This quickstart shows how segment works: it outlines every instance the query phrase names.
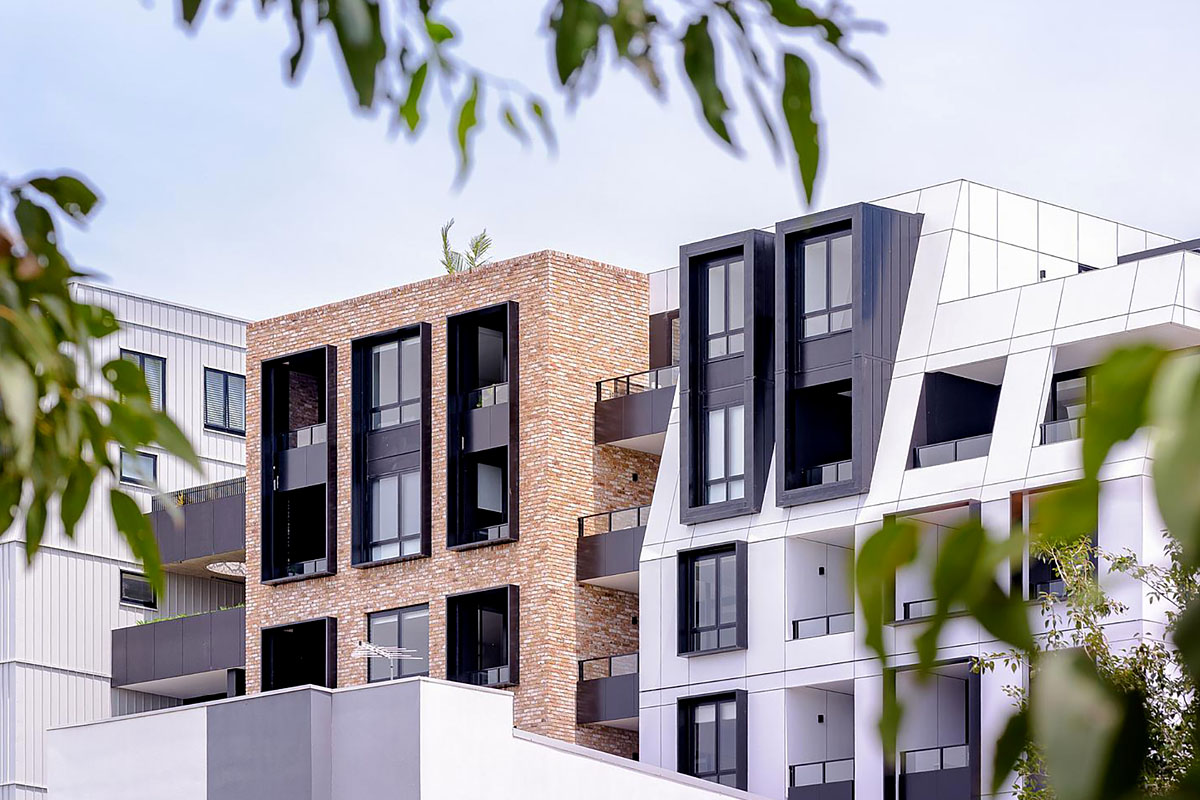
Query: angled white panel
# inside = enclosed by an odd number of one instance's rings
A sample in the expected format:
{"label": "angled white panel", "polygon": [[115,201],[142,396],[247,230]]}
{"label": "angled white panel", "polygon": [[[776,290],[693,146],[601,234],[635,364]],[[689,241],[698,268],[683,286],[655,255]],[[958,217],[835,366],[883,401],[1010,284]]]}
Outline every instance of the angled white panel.
{"label": "angled white panel", "polygon": [[1005,243],[997,243],[997,289],[1004,289],[1036,283],[1038,279],[1037,252]]}
{"label": "angled white panel", "polygon": [[1146,232],[1147,249],[1153,249],[1167,246],[1176,243],[1176,239],[1164,236],[1151,232]]}
{"label": "angled white panel", "polygon": [[944,269],[947,258],[951,233],[945,232],[920,237],[897,349],[897,361],[920,356],[925,354],[933,324],[935,311],[939,298]]}
{"label": "angled white panel", "polygon": [[997,290],[997,244],[994,240],[978,236],[971,236],[969,243],[969,294],[973,296],[993,292]]}
{"label": "angled white panel", "polygon": [[1063,281],[1049,281],[1021,287],[1017,314],[1013,330],[1014,337],[1052,330],[1055,325],[1063,289]]}
{"label": "angled white panel", "polygon": [[1174,303],[1178,294],[1183,266],[1183,254],[1175,253],[1146,260],[1135,262],[1136,275],[1130,308],[1130,312],[1142,311],[1170,305]]}
{"label": "angled white panel", "polygon": [[1001,388],[984,482],[993,483],[1023,478],[1027,470],[1030,451],[1043,416],[1051,366],[1051,352],[1049,348],[1011,355],[1008,359]]}
{"label": "angled white panel", "polygon": [[1136,263],[1132,263],[1078,275],[1069,279],[1069,284],[1065,287],[1058,316],[1058,327],[1063,327],[1126,314],[1129,310],[1136,273]]}
{"label": "angled white panel", "polygon": [[747,588],[748,616],[748,649],[746,655],[746,671],[751,674],[778,671],[784,669],[784,632],[787,626],[786,613],[785,568],[785,540],[780,538],[748,544],[748,572],[752,577]]}
{"label": "angled white panel", "polygon": [[969,231],[973,234],[993,239],[997,239],[997,214],[998,194],[996,189],[972,183],[969,186]]}
{"label": "angled white panel", "polygon": [[1146,238],[1146,231],[1125,225],[1118,225],[1118,255],[1122,256],[1142,251],[1147,249]]}
{"label": "angled white panel", "polygon": [[950,243],[942,278],[939,301],[944,303],[966,297],[969,293],[969,234],[956,230],[951,233]]}
{"label": "angled white panel", "polygon": [[[673,559],[660,559],[656,564],[660,574],[660,585],[658,618],[661,626],[657,645],[660,655],[660,687],[684,686],[689,683],[689,668],[688,659],[678,656],[678,624],[677,617],[678,579],[677,560]],[[648,568],[644,562],[641,569]]]}
{"label": "angled white panel", "polygon": [[1074,262],[1078,261],[1078,213],[1061,207],[1045,203],[1038,203],[1038,251]]}
{"label": "angled white panel", "polygon": [[999,241],[1034,250],[1038,249],[1038,224],[1037,201],[1006,192],[999,191],[997,201],[997,221]]}
{"label": "angled white panel", "polygon": [[664,637],[663,620],[663,611],[660,607],[662,593],[661,584],[661,561],[642,561],[639,570],[639,686],[642,691],[655,690],[662,686],[661,673],[661,642]]}
{"label": "angled white panel", "polygon": [[1060,258],[1039,252],[1038,259],[1039,272],[1042,280],[1053,280],[1079,274],[1078,265],[1075,261]]}
{"label": "angled white panel", "polygon": [[662,313],[668,310],[667,301],[667,270],[660,270],[649,274],[649,292],[650,296],[649,313],[654,314]]}
{"label": "angled white panel", "polygon": [[970,224],[970,202],[969,183],[965,181],[959,182],[959,193],[953,226],[957,230],[968,231]]}
{"label": "angled white panel", "polygon": [[639,760],[643,763],[655,766],[665,767],[662,760],[662,744],[661,723],[662,711],[659,706],[647,708],[641,708],[639,715],[638,740]]}
{"label": "angled white panel", "polygon": [[921,190],[917,211],[925,215],[922,225],[922,233],[927,234],[949,229],[953,226],[960,195],[961,181],[955,181]]}
{"label": "angled white panel", "polygon": [[941,304],[938,309],[929,349],[931,354],[957,350],[981,344],[1009,339],[1012,333],[1020,295],[1020,289],[1011,289],[1003,292],[994,292],[988,295]]}
{"label": "angled white panel", "polygon": [[919,190],[877,200],[871,204],[899,211],[910,213],[915,213],[918,209],[918,204],[921,193]]}
{"label": "angled white panel", "polygon": [[787,778],[785,719],[785,690],[750,693],[747,699],[748,730],[747,745],[748,792],[771,798],[786,796]]}
{"label": "angled white panel", "polygon": [[1099,268],[1115,265],[1118,257],[1117,240],[1117,223],[1084,214],[1079,214],[1079,247],[1078,262],[1090,266]]}
{"label": "angled white panel", "polygon": [[1177,302],[1184,307],[1192,309],[1200,309],[1200,255],[1192,253],[1185,253],[1183,264],[1184,275],[1182,283],[1181,294]]}

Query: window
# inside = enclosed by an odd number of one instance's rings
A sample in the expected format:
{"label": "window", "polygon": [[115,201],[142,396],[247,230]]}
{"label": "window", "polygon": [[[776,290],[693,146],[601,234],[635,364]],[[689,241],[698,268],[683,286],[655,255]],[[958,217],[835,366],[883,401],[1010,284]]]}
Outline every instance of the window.
{"label": "window", "polygon": [[1048,421],[1055,421],[1082,418],[1091,397],[1092,379],[1079,370],[1056,374],[1052,384],[1048,412]]}
{"label": "window", "polygon": [[802,245],[802,273],[801,304],[802,338],[814,337],[849,329],[853,322],[852,299],[852,236],[849,232],[806,240]]}
{"label": "window", "polygon": [[206,428],[244,435],[245,429],[245,380],[243,376],[205,367],[205,391],[204,424]]}
{"label": "window", "polygon": [[421,554],[421,474],[419,470],[370,478],[369,483],[368,516],[369,522],[367,550],[369,560],[373,561]]}
{"label": "window", "polygon": [[746,647],[746,559],[744,542],[735,545],[686,553],[680,555],[680,655]]}
{"label": "window", "polygon": [[336,689],[336,618],[324,617],[308,621],[266,628],[261,630],[262,690],[268,691],[309,684]]}
{"label": "window", "polygon": [[498,686],[518,683],[519,650],[519,586],[510,585],[447,597],[447,679],[475,685]]}
{"label": "window", "polygon": [[370,349],[370,429],[376,430],[404,423],[417,422],[420,418],[421,384],[421,348],[419,336],[381,343]]}
{"label": "window", "polygon": [[368,660],[368,680],[372,682],[397,678],[428,674],[429,638],[428,605],[416,606],[368,614],[368,642],[385,647],[397,647],[413,652],[405,654],[416,657],[398,659],[394,662],[384,658],[372,658]]}
{"label": "window", "polygon": [[152,609],[157,609],[157,598],[148,580],[143,574],[123,571],[120,574],[120,602]]}
{"label": "window", "polygon": [[153,486],[156,482],[156,475],[157,455],[139,452],[133,452],[122,450],[120,454],[120,482],[144,486]]}
{"label": "window", "polygon": [[680,772],[719,784],[744,790],[746,786],[746,708],[745,693],[741,691],[732,694],[680,701],[681,728],[679,762]]}
{"label": "window", "polygon": [[744,339],[743,260],[739,257],[710,263],[707,268],[707,357],[711,359],[740,354],[744,351]]}
{"label": "window", "polygon": [[744,405],[736,405],[707,410],[704,437],[705,463],[704,486],[704,502],[708,504],[741,499],[745,497],[744,463]]}
{"label": "window", "polygon": [[151,406],[157,410],[163,410],[165,401],[165,358],[122,349],[121,357],[137,365],[143,371],[149,392]]}

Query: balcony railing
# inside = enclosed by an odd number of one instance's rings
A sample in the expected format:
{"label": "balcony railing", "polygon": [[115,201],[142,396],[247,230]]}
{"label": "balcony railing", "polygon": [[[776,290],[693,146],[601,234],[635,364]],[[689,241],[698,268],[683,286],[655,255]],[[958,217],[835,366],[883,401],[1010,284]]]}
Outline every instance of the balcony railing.
{"label": "balcony railing", "polygon": [[596,383],[596,402],[677,385],[679,378],[679,367],[674,365],[602,380]]}
{"label": "balcony railing", "polygon": [[578,518],[579,537],[582,537],[645,526],[649,520],[650,505],[644,505],[595,514]]}
{"label": "balcony railing", "polygon": [[832,634],[854,631],[854,616],[852,612],[801,619],[792,621],[792,640],[811,638]]}
{"label": "balcony railing", "polygon": [[1077,417],[1045,422],[1041,424],[1041,444],[1044,445],[1077,439],[1082,437],[1084,418]]}
{"label": "balcony railing", "polygon": [[178,491],[156,495],[152,500],[152,511],[163,511],[173,508],[228,497],[241,496],[245,495],[245,477],[240,477],[233,479],[217,482]]}
{"label": "balcony railing", "polygon": [[501,524],[472,530],[464,533],[460,536],[460,541],[456,543],[462,545],[483,543],[508,539],[509,527],[507,523]]}
{"label": "balcony railing", "polygon": [[293,577],[316,574],[327,571],[327,558],[323,558],[294,562],[286,565],[283,571],[283,575],[277,577]]}
{"label": "balcony railing", "polygon": [[508,664],[503,666],[471,671],[459,674],[456,681],[478,686],[494,686],[510,682],[510,672]]}
{"label": "balcony railing", "polygon": [[325,422],[301,428],[281,434],[281,450],[293,449],[326,442],[327,438],[327,432]]}
{"label": "balcony railing", "polygon": [[987,455],[990,448],[992,434],[981,435],[945,442],[915,447],[915,467],[923,467],[949,463],[980,457]]}
{"label": "balcony railing", "polygon": [[854,758],[812,762],[793,765],[789,766],[789,787],[811,786],[824,784],[845,782],[854,780]]}
{"label": "balcony railing", "polygon": [[505,383],[499,383],[473,390],[467,394],[466,409],[475,409],[504,404],[509,401],[509,387],[506,381]]}
{"label": "balcony railing", "polygon": [[852,479],[852,460],[846,460],[807,468],[804,473],[804,486],[813,486],[836,483]]}
{"label": "balcony railing", "polygon": [[909,774],[946,770],[967,767],[969,762],[969,750],[967,745],[956,745],[952,746],[905,751],[900,754],[901,774]]}
{"label": "balcony railing", "polygon": [[916,619],[920,619],[931,616],[935,613],[937,606],[937,599],[924,599],[922,600],[908,601],[903,603],[903,619],[907,620]]}
{"label": "balcony railing", "polygon": [[578,661],[579,681],[592,680],[634,674],[638,672],[639,665],[638,652],[587,659]]}

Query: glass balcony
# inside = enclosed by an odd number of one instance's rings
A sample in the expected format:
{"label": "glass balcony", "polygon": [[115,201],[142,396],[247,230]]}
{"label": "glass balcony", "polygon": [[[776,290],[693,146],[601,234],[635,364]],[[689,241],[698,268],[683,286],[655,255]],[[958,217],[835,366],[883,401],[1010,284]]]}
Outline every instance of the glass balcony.
{"label": "glass balcony", "polygon": [[597,391],[596,398],[597,402],[663,388],[673,387],[679,383],[679,367],[674,365],[597,381],[596,385]]}
{"label": "glass balcony", "polygon": [[812,486],[830,484],[852,480],[852,460],[846,460],[807,468],[804,472],[804,486]]}
{"label": "glass balcony", "polygon": [[915,447],[914,467],[926,467],[966,460],[974,458],[986,456],[989,452],[992,434],[985,434],[951,441]]}
{"label": "glass balcony", "polygon": [[852,612],[802,619],[792,621],[792,640],[820,637],[831,634],[854,631],[854,616]]}
{"label": "glass balcony", "polygon": [[1083,417],[1075,417],[1041,423],[1041,444],[1046,445],[1081,438],[1083,430]]}

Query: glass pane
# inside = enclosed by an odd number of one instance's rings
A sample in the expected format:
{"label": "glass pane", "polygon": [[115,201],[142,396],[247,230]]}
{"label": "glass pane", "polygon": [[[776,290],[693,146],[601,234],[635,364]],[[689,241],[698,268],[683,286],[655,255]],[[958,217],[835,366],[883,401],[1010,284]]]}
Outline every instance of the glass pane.
{"label": "glass pane", "polygon": [[732,500],[744,498],[744,480],[740,479],[729,481],[728,488],[728,499]]}
{"label": "glass pane", "polygon": [[744,334],[738,333],[728,337],[728,348],[729,354],[733,354],[742,353],[744,350]]}
{"label": "glass pane", "polygon": [[151,406],[157,410],[162,410],[164,399],[165,360],[157,357],[145,356],[142,359],[142,366],[146,382],[149,390]]}
{"label": "glass pane", "polygon": [[850,329],[853,322],[853,313],[851,309],[846,309],[838,311],[832,312],[829,318],[829,324],[830,332],[833,332]]}
{"label": "glass pane", "polygon": [[504,489],[503,471],[500,467],[487,464],[477,464],[477,500],[476,505],[478,509],[502,514],[503,510]]}
{"label": "glass pane", "polygon": [[852,273],[851,269],[852,237],[847,235],[836,238],[830,241],[830,306],[835,307],[852,304]]}
{"label": "glass pane", "polygon": [[412,337],[401,342],[400,400],[412,400],[420,397],[421,387],[421,357],[420,338]]}
{"label": "glass pane", "polygon": [[706,496],[706,503],[714,503],[726,501],[726,485],[723,481],[715,484],[708,486]]}
{"label": "glass pane", "polygon": [[400,674],[411,675],[428,672],[429,639],[428,632],[428,607],[402,612],[400,646],[415,652],[411,653],[420,658],[406,659],[401,662],[402,669]]}
{"label": "glass pane", "polygon": [[205,425],[220,427],[227,427],[225,416],[225,386],[223,374],[212,370],[205,370]]}
{"label": "glass pane", "polygon": [[731,477],[744,474],[744,408],[741,404],[727,409],[728,423],[728,438],[726,444],[726,460],[729,466],[728,473]]}
{"label": "glass pane", "polygon": [[717,647],[721,648],[733,647],[737,644],[735,628],[730,627],[718,628]]}
{"label": "glass pane", "polygon": [[694,581],[693,592],[694,603],[692,624],[694,628],[716,625],[716,614],[717,596],[716,576],[717,568],[716,559],[712,556],[697,559],[693,566]]}
{"label": "glass pane", "polygon": [[712,481],[725,477],[725,409],[720,409],[708,411],[706,447],[706,480]]}
{"label": "glass pane", "polygon": [[744,313],[743,292],[744,287],[743,278],[743,261],[737,261],[728,265],[728,331],[739,330],[743,328]]}
{"label": "glass pane", "polygon": [[829,783],[833,783],[845,781],[850,781],[854,779],[854,759],[844,759],[835,761],[826,762],[825,767],[825,782]]}
{"label": "glass pane", "polygon": [[228,426],[232,429],[239,431],[245,431],[245,376],[226,375],[228,398]]}
{"label": "glass pane", "polygon": [[737,622],[737,597],[738,585],[735,553],[729,553],[719,556],[719,586],[720,590],[719,605],[719,624],[729,624]]}
{"label": "glass pane", "polygon": [[708,268],[708,325],[707,330],[709,334],[725,332],[725,299],[724,282],[725,269],[723,265]]}
{"label": "glass pane", "polygon": [[372,429],[376,429],[393,426],[400,422],[401,414],[401,407],[394,406],[380,411],[373,412],[371,416],[371,425]]}
{"label": "glass pane", "polygon": [[156,598],[148,580],[144,576],[122,572],[121,579],[121,601],[146,606],[152,608],[156,606]]}
{"label": "glass pane", "polygon": [[146,485],[153,484],[156,478],[156,459],[151,455],[122,451],[120,456],[121,480]]}
{"label": "glass pane", "polygon": [[732,701],[724,701],[719,704],[719,717],[718,750],[719,756],[718,769],[723,772],[737,769],[737,727],[736,704]]}
{"label": "glass pane", "polygon": [[372,408],[398,403],[399,359],[399,351],[397,342],[389,342],[371,348],[371,386]]}
{"label": "glass pane", "polygon": [[726,355],[727,345],[727,340],[724,335],[708,341],[708,358],[714,358]]}
{"label": "glass pane", "polygon": [[368,556],[369,560],[376,561],[400,557],[401,551],[400,542],[395,541],[385,544],[371,546]]}
{"label": "glass pane", "polygon": [[1056,398],[1055,419],[1058,420],[1082,417],[1086,406],[1086,377],[1078,377],[1056,381]]}
{"label": "glass pane", "polygon": [[693,712],[695,749],[694,770],[696,774],[705,774],[713,772],[716,768],[717,733],[716,728],[716,710],[713,703],[696,706]]}
{"label": "glass pane", "polygon": [[698,646],[698,650],[710,650],[715,649],[719,646],[718,643],[717,632],[714,628],[703,632],[699,635]]}
{"label": "glass pane", "polygon": [[399,535],[398,504],[399,480],[396,474],[375,479],[371,483],[371,541],[376,542],[395,538]]}
{"label": "glass pane", "polygon": [[420,418],[420,403],[410,403],[399,407],[400,418],[400,422],[405,423],[418,421]]}
{"label": "glass pane", "polygon": [[942,769],[954,769],[968,766],[968,748],[965,746],[945,747],[942,752]]}
{"label": "glass pane", "polygon": [[804,319],[803,334],[804,338],[822,335],[829,332],[829,321],[827,315],[824,314]]}
{"label": "glass pane", "polygon": [[421,531],[421,486],[420,471],[404,473],[400,476],[401,484],[401,518],[400,535],[405,536],[419,535]]}
{"label": "glass pane", "polygon": [[[398,646],[398,627],[396,615],[392,613],[370,615],[368,619],[368,641],[381,646],[390,647]],[[370,658],[368,664],[368,676],[370,680],[385,680],[391,678],[391,660],[384,658]]]}
{"label": "glass pane", "polygon": [[793,766],[792,771],[792,785],[797,787],[815,785],[823,783],[823,766],[820,762]]}
{"label": "glass pane", "polygon": [[827,275],[826,258],[827,246],[825,240],[805,245],[803,259],[803,309],[805,313],[826,309],[826,279]]}

